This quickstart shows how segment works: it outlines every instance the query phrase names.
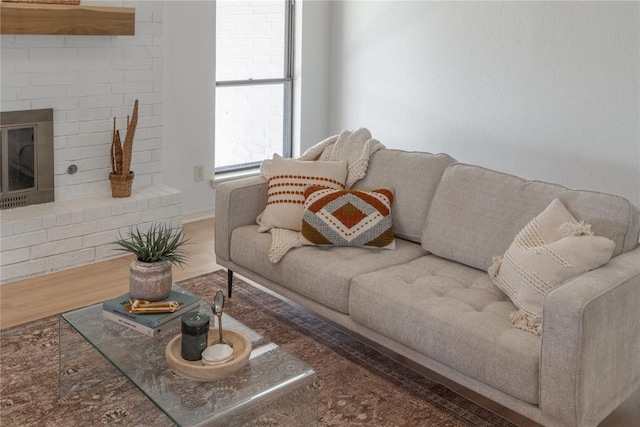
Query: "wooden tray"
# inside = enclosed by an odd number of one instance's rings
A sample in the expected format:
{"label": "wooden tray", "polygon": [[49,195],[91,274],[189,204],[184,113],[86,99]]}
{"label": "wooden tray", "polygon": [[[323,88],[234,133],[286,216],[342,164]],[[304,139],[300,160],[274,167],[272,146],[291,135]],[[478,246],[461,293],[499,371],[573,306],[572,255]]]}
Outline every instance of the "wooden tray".
{"label": "wooden tray", "polygon": [[[202,361],[187,361],[181,357],[181,347],[182,339],[181,334],[176,336],[167,344],[166,351],[166,357],[169,367],[178,374],[188,379],[200,381],[209,381],[221,379],[240,369],[248,362],[252,347],[249,337],[242,333],[236,330],[223,328],[223,335],[225,339],[231,341],[233,345],[234,355],[230,361],[218,365],[208,366],[203,365]],[[212,345],[213,342],[218,339],[218,327],[210,328],[208,334],[208,345]]]}

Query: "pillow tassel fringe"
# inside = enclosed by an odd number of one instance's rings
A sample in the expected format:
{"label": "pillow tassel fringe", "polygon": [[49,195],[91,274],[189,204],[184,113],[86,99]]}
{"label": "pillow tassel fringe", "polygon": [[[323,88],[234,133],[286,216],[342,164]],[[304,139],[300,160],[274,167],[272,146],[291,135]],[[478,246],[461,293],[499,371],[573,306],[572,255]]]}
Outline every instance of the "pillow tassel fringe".
{"label": "pillow tassel fringe", "polygon": [[500,269],[502,263],[503,257],[501,256],[494,256],[492,260],[492,265],[489,267],[488,272],[489,275],[492,279],[496,277]]}
{"label": "pillow tassel fringe", "polygon": [[583,221],[578,222],[569,222],[565,223],[560,226],[560,231],[564,237],[575,236],[587,235],[591,235],[595,234],[591,230],[591,225]]}
{"label": "pillow tassel fringe", "polygon": [[542,324],[533,319],[525,313],[519,310],[511,313],[510,317],[512,324],[517,328],[529,332],[533,333],[535,335],[540,336],[541,334]]}

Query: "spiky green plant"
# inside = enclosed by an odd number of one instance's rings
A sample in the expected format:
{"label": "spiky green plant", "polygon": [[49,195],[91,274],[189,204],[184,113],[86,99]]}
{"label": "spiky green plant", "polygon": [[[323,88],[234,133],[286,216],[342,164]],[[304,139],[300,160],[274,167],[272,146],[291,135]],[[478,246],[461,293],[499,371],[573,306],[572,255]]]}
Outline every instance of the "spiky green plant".
{"label": "spiky green plant", "polygon": [[160,261],[168,261],[172,264],[182,266],[186,262],[187,254],[181,246],[187,242],[182,228],[173,228],[164,224],[152,224],[147,232],[141,232],[138,228],[130,230],[125,238],[120,234],[119,239],[113,243],[119,246],[115,250],[132,253],[136,256],[138,261],[146,263],[150,263]]}

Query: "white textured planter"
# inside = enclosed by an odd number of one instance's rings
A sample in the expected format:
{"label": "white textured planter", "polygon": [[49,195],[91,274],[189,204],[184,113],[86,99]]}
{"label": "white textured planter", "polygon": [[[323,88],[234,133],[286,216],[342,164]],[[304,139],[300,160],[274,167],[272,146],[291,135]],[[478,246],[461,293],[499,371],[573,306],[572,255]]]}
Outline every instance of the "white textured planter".
{"label": "white textured planter", "polygon": [[130,293],[132,298],[141,300],[152,301],[158,301],[166,298],[170,294],[172,283],[172,264],[168,261],[162,261],[151,263],[145,263],[135,260],[130,264]]}

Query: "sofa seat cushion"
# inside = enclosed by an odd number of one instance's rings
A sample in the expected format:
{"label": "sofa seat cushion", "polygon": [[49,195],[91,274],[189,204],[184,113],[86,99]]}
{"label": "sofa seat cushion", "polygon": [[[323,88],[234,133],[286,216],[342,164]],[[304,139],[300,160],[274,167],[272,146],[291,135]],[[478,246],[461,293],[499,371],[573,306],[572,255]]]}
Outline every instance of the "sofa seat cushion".
{"label": "sofa seat cushion", "polygon": [[292,249],[276,264],[269,262],[268,255],[272,236],[268,233],[259,233],[256,225],[237,227],[231,234],[231,261],[247,269],[258,273],[266,278],[330,308],[348,314],[351,279],[357,275],[408,262],[426,254],[419,244],[396,238],[396,250],[389,250],[374,248],[306,246]]}
{"label": "sofa seat cushion", "polygon": [[509,299],[494,286],[486,272],[475,269],[431,255],[427,255],[406,264],[395,266],[355,277],[352,282],[349,309],[351,318],[358,323],[486,384],[490,385],[510,395],[534,404],[539,404],[539,357],[541,342],[540,337],[514,327],[510,320],[510,313],[516,309]]}

